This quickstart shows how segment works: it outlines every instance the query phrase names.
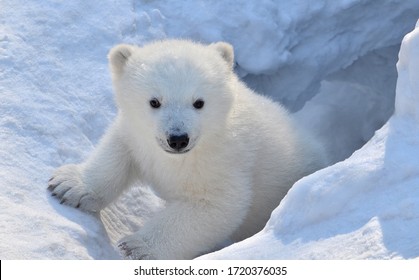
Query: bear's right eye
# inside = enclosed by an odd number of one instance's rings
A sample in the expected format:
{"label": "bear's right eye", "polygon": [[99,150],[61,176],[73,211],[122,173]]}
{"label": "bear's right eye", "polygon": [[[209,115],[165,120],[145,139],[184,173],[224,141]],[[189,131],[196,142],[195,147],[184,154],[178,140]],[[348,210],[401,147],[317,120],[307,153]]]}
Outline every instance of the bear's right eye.
{"label": "bear's right eye", "polygon": [[151,102],[149,102],[151,107],[155,109],[159,108],[161,105],[160,101],[156,98],[154,98],[149,101]]}

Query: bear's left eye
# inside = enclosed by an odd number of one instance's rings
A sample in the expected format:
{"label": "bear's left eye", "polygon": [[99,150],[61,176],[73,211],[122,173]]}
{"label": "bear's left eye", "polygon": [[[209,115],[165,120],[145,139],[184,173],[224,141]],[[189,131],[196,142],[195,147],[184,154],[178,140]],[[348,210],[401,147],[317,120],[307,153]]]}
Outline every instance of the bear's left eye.
{"label": "bear's left eye", "polygon": [[154,98],[149,101],[151,102],[149,102],[151,107],[155,109],[159,108],[161,105],[160,101],[156,98]]}
{"label": "bear's left eye", "polygon": [[201,99],[196,100],[193,104],[194,108],[198,109],[202,109],[204,107],[204,103],[206,103]]}

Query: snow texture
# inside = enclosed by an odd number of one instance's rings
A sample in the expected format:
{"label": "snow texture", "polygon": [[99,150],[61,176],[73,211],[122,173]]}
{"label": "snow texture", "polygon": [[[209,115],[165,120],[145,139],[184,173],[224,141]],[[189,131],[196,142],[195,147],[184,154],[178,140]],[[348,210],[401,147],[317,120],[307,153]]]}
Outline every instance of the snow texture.
{"label": "snow texture", "polygon": [[419,86],[419,27],[405,37],[399,54],[400,44],[405,34],[413,30],[419,15],[419,2],[415,0],[376,1],[372,0],[262,1],[174,1],[106,0],[102,1],[3,0],[0,7],[0,259],[120,259],[114,245],[119,238],[139,228],[156,211],[165,205],[145,186],[136,186],[111,206],[95,216],[59,204],[46,190],[47,182],[54,169],[63,164],[84,161],[116,114],[106,56],[112,46],[120,42],[143,44],[151,40],[167,38],[188,38],[207,43],[223,40],[234,44],[236,54],[236,71],[249,86],[283,103],[307,129],[312,129],[323,141],[334,164],[298,181],[274,212],[265,229],[253,237],[203,257],[212,259],[407,259],[419,257]]}

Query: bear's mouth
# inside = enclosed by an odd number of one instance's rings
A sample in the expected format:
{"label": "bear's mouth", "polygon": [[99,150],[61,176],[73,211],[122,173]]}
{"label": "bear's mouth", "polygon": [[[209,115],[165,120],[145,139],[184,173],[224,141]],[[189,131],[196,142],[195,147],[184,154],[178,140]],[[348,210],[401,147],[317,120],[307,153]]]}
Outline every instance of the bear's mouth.
{"label": "bear's mouth", "polygon": [[187,149],[178,151],[176,150],[172,150],[164,149],[167,153],[174,154],[184,154],[190,151],[192,149]]}

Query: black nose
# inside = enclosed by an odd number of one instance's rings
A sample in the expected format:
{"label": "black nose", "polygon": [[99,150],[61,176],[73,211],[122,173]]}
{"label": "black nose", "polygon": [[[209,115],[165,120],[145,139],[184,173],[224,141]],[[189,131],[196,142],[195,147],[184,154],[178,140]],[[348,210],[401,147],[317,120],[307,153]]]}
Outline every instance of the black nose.
{"label": "black nose", "polygon": [[189,140],[188,134],[183,134],[181,135],[170,135],[167,141],[169,145],[173,150],[180,151],[187,147]]}

